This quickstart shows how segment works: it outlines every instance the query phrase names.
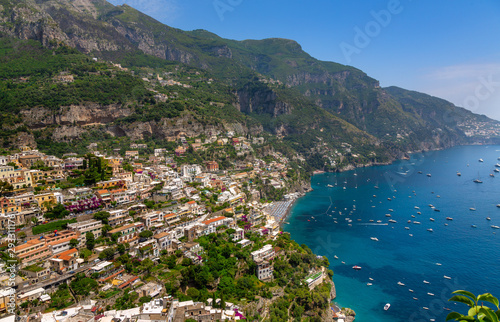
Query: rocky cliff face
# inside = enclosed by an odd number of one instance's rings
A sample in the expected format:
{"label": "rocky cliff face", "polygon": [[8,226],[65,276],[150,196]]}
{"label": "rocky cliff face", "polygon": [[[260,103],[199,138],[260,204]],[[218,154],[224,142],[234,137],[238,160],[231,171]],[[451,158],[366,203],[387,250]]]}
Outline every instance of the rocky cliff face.
{"label": "rocky cliff face", "polygon": [[292,106],[289,104],[278,99],[276,92],[266,88],[255,90],[251,89],[247,86],[236,93],[237,97],[237,102],[236,106],[238,110],[244,113],[270,114],[274,117],[284,114],[290,114],[292,111]]}

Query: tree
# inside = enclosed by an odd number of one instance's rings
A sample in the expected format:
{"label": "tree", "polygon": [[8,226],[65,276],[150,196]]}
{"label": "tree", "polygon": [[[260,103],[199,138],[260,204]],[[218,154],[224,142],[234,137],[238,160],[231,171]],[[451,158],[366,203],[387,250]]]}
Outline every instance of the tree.
{"label": "tree", "polygon": [[[472,293],[464,290],[457,290],[451,294],[457,294],[448,300],[451,301],[463,303],[470,307],[467,315],[464,315],[457,312],[452,312],[447,315],[446,321],[452,320],[461,321],[471,321],[494,322],[499,322],[500,313],[499,300],[490,293],[486,293],[476,296]],[[496,312],[491,308],[484,305],[484,302],[489,303],[496,307]]]}
{"label": "tree", "polygon": [[73,238],[73,240],[72,238],[69,242],[70,246],[70,248],[76,248],[78,246],[79,242],[78,240]]}
{"label": "tree", "polygon": [[95,238],[93,233],[91,232],[87,232],[86,235],[86,245],[87,249],[91,250],[91,252],[94,248],[95,244]]}
{"label": "tree", "polygon": [[141,231],[143,232],[139,233],[139,237],[144,238],[149,238],[153,236],[153,233],[151,231],[147,230],[144,230],[146,231]]}
{"label": "tree", "polygon": [[154,266],[154,262],[151,259],[147,258],[141,262],[141,266],[144,271],[146,276],[149,276],[151,268],[155,267]]}
{"label": "tree", "polygon": [[199,290],[195,289],[197,288],[191,287],[187,290],[187,295],[193,299],[193,300],[197,300],[200,294]]}
{"label": "tree", "polygon": [[18,235],[18,237],[22,239],[26,238],[26,233],[24,232],[20,232]]}
{"label": "tree", "polygon": [[93,216],[93,219],[103,221],[101,222],[105,225],[109,224],[109,218],[110,214],[108,212],[104,211],[98,211],[100,212],[96,212]]}
{"label": "tree", "polygon": [[99,254],[99,259],[104,260],[110,260],[114,259],[115,252],[113,248],[107,248]]}
{"label": "tree", "polygon": [[52,219],[61,219],[69,215],[70,213],[62,204],[58,203],[56,206],[50,209],[50,207],[48,210],[44,215],[45,218]]}
{"label": "tree", "polygon": [[91,278],[85,277],[85,274],[82,273],[78,273],[75,280],[70,283],[70,286],[74,293],[78,295],[87,296],[89,295],[91,291],[96,291],[98,287],[98,282]]}
{"label": "tree", "polygon": [[123,244],[119,244],[117,248],[117,250],[121,256],[122,255],[126,252],[126,249],[124,245]]}
{"label": "tree", "polygon": [[14,188],[13,187],[11,184],[6,181],[0,181],[0,196],[6,195],[11,192],[12,192]]}

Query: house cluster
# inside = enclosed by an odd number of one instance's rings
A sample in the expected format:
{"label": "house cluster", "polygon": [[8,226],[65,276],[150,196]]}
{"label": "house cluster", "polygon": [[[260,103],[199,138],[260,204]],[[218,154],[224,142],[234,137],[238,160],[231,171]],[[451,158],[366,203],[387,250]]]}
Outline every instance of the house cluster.
{"label": "house cluster", "polygon": [[[180,254],[196,265],[202,265],[207,254],[196,240],[202,236],[231,230],[232,241],[241,248],[252,247],[253,243],[244,236],[250,230],[271,238],[279,235],[279,221],[283,218],[269,211],[270,204],[261,202],[261,192],[255,182],[271,185],[277,189],[285,187],[288,159],[278,153],[272,153],[269,160],[255,159],[251,162],[235,162],[233,171],[221,171],[216,160],[207,160],[200,164],[177,164],[183,153],[177,148],[174,153],[179,155],[176,159],[165,149],[154,149],[154,156],[139,159],[139,151],[148,147],[143,144],[134,144],[125,156],[132,168],[123,169],[124,158],[117,156],[105,156],[94,150],[93,155],[106,161],[112,175],[110,179],[90,185],[62,189],[59,184],[74,176],[77,170],[85,167],[87,160],[74,154],[68,154],[60,158],[26,148],[14,155],[0,156],[0,180],[12,184],[12,191],[0,198],[0,224],[5,233],[3,243],[7,241],[7,233],[13,225],[18,229],[18,236],[13,254],[19,261],[20,276],[17,280],[16,304],[37,299],[42,302],[50,300],[50,295],[61,282],[65,282],[81,272],[99,282],[101,290],[133,288],[140,284],[140,277],[127,273],[124,267],[112,259],[98,260],[99,255],[117,245],[123,245],[128,255],[140,261],[148,258],[156,262],[162,254]],[[158,297],[134,310],[134,315],[143,320],[182,321],[188,318],[199,320],[238,320],[242,315],[227,302],[225,308],[190,301],[184,302]],[[260,280],[267,281],[273,278],[273,259],[279,251],[268,244],[250,254],[257,265],[255,273]],[[41,225],[50,225],[61,219],[49,219],[45,215],[60,203],[69,214],[63,219],[68,221],[62,228],[39,231],[32,228]],[[218,145],[230,144],[242,150],[251,149],[250,142],[245,138],[235,138],[231,132],[225,138],[213,137],[206,140]],[[79,252],[87,245],[89,233],[99,241],[89,258],[83,258]],[[9,300],[10,293],[8,286],[0,291],[0,302]],[[127,314],[105,312],[99,319],[104,320]],[[62,317],[53,312],[42,319],[64,321]],[[94,217],[95,212],[107,212],[106,219]],[[275,202],[274,212],[284,212],[284,208]],[[74,314],[92,314],[83,308]],[[161,207],[150,206],[152,201],[159,202]],[[6,311],[6,306],[0,306],[0,314]],[[101,240],[115,241],[111,245]],[[159,290],[154,296],[161,295]],[[114,258],[120,255],[116,252]]]}

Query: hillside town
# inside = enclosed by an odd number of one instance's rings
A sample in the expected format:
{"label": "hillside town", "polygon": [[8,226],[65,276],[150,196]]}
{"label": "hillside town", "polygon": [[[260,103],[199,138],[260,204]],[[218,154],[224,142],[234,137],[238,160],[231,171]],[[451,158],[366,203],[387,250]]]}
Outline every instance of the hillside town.
{"label": "hillside town", "polygon": [[[100,153],[94,149],[86,155],[65,154],[62,159],[25,146],[16,154],[0,156],[0,219],[3,236],[1,254],[5,261],[0,278],[0,314],[16,314],[30,320],[49,322],[64,321],[206,321],[247,319],[242,306],[247,302],[229,303],[230,295],[217,292],[203,294],[189,282],[179,284],[185,292],[175,291],[188,268],[202,267],[219,255],[204,248],[214,241],[232,251],[226,255],[228,259],[236,257],[247,263],[246,273],[264,283],[272,282],[277,275],[274,271],[274,258],[288,256],[283,249],[285,238],[280,228],[292,203],[302,193],[290,192],[291,180],[287,158],[273,151],[263,159],[254,158],[252,162],[234,161],[231,169],[221,170],[217,160],[206,160],[198,164],[185,164],[182,160],[186,152],[205,148],[205,144],[216,146],[230,145],[239,149],[253,149],[246,138],[225,137],[212,141],[180,144],[175,150],[155,149],[151,156],[140,152],[146,144],[132,144],[123,156]],[[298,283],[312,289],[327,277],[326,264],[303,273],[308,276]],[[281,291],[264,287],[246,296],[256,299],[253,294],[262,294],[271,298]],[[223,277],[211,276],[204,283],[214,290],[224,281]],[[269,314],[264,301],[259,315]],[[279,193],[262,195],[264,188]]]}

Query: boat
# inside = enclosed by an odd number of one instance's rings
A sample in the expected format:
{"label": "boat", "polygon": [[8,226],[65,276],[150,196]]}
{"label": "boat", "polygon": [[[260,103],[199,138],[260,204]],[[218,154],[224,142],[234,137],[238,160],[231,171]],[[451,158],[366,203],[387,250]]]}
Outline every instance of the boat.
{"label": "boat", "polygon": [[428,175],[427,173],[427,177],[431,177],[431,176],[430,172]]}
{"label": "boat", "polygon": [[430,296],[434,296],[434,294],[429,292],[427,294]]}
{"label": "boat", "polygon": [[446,280],[447,279],[451,280],[451,277],[445,275],[443,276]]}
{"label": "boat", "polygon": [[470,211],[476,211],[476,208],[470,207],[472,208],[469,208]]}
{"label": "boat", "polygon": [[495,225],[491,225],[491,228],[498,229],[500,229],[500,227]]}
{"label": "boat", "polygon": [[500,164],[498,163],[496,163],[495,166],[496,167],[500,168]]}
{"label": "boat", "polygon": [[415,206],[414,209],[421,209],[417,206]]}
{"label": "boat", "polygon": [[471,225],[472,228],[477,228],[477,226],[475,225]]}
{"label": "boat", "polygon": [[408,289],[410,290],[408,291],[413,293],[414,291],[412,289]]}
{"label": "boat", "polygon": [[415,215],[411,215],[412,219],[413,218],[417,217]]}
{"label": "boat", "polygon": [[374,285],[372,283],[368,283],[365,285],[369,286]]}
{"label": "boat", "polygon": [[482,158],[477,161],[481,162],[484,162],[484,160]]}
{"label": "boat", "polygon": [[379,189],[379,187],[378,186],[374,186],[375,189]]}
{"label": "boat", "polygon": [[486,217],[487,220],[491,220],[491,218],[490,217]]}
{"label": "boat", "polygon": [[399,281],[396,283],[401,286],[405,286],[405,284]]}
{"label": "boat", "polygon": [[427,230],[427,231],[432,232],[434,231],[432,230],[434,229],[430,228],[428,229]]}
{"label": "boat", "polygon": [[375,241],[379,241],[378,238],[374,237],[370,237],[371,240]]}
{"label": "boat", "polygon": [[451,217],[446,217],[446,220],[452,221],[454,219]]}
{"label": "boat", "polygon": [[439,212],[440,212],[440,210],[436,208],[433,208],[434,211]]}
{"label": "boat", "polygon": [[434,263],[438,266],[441,266],[443,264],[439,263]]}
{"label": "boat", "polygon": [[409,227],[405,227],[406,231],[407,230],[411,229]]}
{"label": "boat", "polygon": [[327,187],[335,187],[333,185],[329,184],[328,183]]}
{"label": "boat", "polygon": [[496,207],[499,208],[500,208],[500,204],[497,204]]}
{"label": "boat", "polygon": [[375,221],[378,223],[379,223],[383,222],[380,220]]}
{"label": "boat", "polygon": [[413,298],[414,300],[418,300],[418,298],[414,297]]}
{"label": "boat", "polygon": [[422,171],[418,171],[418,174],[422,174]]}
{"label": "boat", "polygon": [[343,261],[340,263],[345,264],[347,264]]}
{"label": "boat", "polygon": [[384,310],[387,311],[390,307],[391,306],[390,303],[388,303],[384,305]]}
{"label": "boat", "polygon": [[357,270],[361,270],[361,267],[356,265],[352,267],[352,269]]}
{"label": "boat", "polygon": [[417,221],[413,221],[413,224],[421,224],[421,223]]}
{"label": "boat", "polygon": [[418,215],[422,214],[420,213],[422,212],[417,212]]}
{"label": "boat", "polygon": [[495,168],[493,171],[498,173],[499,171],[500,173],[500,170]]}
{"label": "boat", "polygon": [[434,218],[430,218],[430,221],[435,221],[435,219]]}
{"label": "boat", "polygon": [[334,255],[334,258],[336,259],[340,258],[336,255]]}
{"label": "boat", "polygon": [[385,214],[386,217],[391,217],[391,215],[389,214]]}
{"label": "boat", "polygon": [[397,221],[392,219],[389,219],[391,220],[387,220],[392,223],[397,223]]}
{"label": "boat", "polygon": [[474,179],[476,180],[473,180],[473,182],[478,183],[484,183],[480,180],[478,179]]}
{"label": "boat", "polygon": [[370,277],[369,280],[371,281],[375,280],[374,279]]}
{"label": "boat", "polygon": [[388,202],[389,201],[393,200],[391,198],[387,198]]}
{"label": "boat", "polygon": [[425,284],[429,284],[431,283],[425,280],[422,282]]}
{"label": "boat", "polygon": [[391,209],[388,209],[388,211],[393,212],[395,210]]}
{"label": "boat", "polygon": [[431,204],[427,205],[431,208],[433,208],[435,207]]}
{"label": "boat", "polygon": [[413,234],[409,234],[410,237],[413,237]]}
{"label": "boat", "polygon": [[427,307],[423,307],[424,310],[429,310],[429,308]]}
{"label": "boat", "polygon": [[457,176],[461,176],[461,173],[459,172],[457,172]]}

